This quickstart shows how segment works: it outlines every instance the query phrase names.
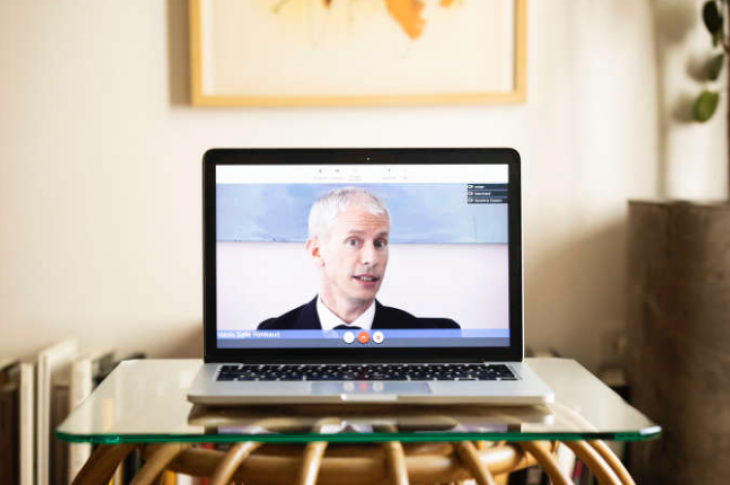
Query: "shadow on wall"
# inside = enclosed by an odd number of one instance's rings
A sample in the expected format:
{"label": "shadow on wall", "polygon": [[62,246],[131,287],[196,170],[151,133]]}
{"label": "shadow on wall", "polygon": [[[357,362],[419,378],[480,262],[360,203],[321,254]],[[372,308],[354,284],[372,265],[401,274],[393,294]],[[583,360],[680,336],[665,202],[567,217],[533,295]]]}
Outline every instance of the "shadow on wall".
{"label": "shadow on wall", "polygon": [[170,103],[175,106],[190,105],[189,31],[188,27],[189,23],[188,0],[167,0],[167,16],[168,22],[167,29],[168,37],[169,83]]}
{"label": "shadow on wall", "polygon": [[525,344],[538,352],[554,348],[565,357],[576,359],[593,371],[598,370],[599,365],[607,361],[620,358],[615,353],[615,341],[624,331],[625,323],[626,221],[622,220],[586,234],[580,238],[572,238],[557,250],[541,253],[534,259],[528,259],[525,269]]}

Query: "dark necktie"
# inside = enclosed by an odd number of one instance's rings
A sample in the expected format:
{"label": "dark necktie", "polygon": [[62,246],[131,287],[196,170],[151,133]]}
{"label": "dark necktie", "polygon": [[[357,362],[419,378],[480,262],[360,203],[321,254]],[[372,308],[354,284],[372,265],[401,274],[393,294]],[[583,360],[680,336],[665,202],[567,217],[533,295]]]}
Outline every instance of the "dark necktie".
{"label": "dark necktie", "polygon": [[353,326],[347,325],[342,324],[335,327],[334,326],[334,330],[362,330],[362,328],[357,326]]}

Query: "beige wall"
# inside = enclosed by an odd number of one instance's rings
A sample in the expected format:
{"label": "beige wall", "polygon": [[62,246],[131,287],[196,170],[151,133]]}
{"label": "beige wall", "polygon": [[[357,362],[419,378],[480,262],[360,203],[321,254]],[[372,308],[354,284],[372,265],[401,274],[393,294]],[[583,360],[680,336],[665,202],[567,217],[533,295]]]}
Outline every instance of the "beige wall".
{"label": "beige wall", "polygon": [[201,155],[209,147],[385,146],[514,146],[522,153],[524,164],[524,214],[526,317],[527,343],[536,347],[552,347],[593,367],[601,360],[608,337],[623,326],[626,198],[656,195],[658,146],[656,68],[651,10],[648,1],[530,0],[529,5],[528,102],[521,106],[301,109],[195,109],[187,106],[186,19],[183,0],[129,0],[121,2],[32,0],[0,3],[0,357],[33,352],[57,339],[75,334],[83,346],[115,345],[123,351],[145,350],[152,356],[199,355],[201,347]]}

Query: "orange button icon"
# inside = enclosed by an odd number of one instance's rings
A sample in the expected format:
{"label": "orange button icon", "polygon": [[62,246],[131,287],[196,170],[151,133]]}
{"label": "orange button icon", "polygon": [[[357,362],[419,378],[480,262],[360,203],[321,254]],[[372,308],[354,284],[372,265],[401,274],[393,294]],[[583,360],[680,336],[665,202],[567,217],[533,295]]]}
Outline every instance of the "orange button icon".
{"label": "orange button icon", "polygon": [[358,334],[358,340],[361,344],[365,344],[369,341],[369,337],[370,338],[368,333],[364,331],[363,331]]}

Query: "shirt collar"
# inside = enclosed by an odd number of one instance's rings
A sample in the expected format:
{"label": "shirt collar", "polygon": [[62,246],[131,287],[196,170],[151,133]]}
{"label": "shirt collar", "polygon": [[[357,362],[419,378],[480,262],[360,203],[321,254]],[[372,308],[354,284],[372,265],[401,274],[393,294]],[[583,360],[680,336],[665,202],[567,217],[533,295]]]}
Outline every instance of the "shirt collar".
{"label": "shirt collar", "polygon": [[374,301],[363,314],[350,324],[348,324],[342,320],[324,305],[324,304],[319,296],[317,298],[317,311],[322,329],[325,332],[329,331],[340,325],[347,325],[351,327],[359,327],[365,330],[371,330],[374,319],[376,306]]}

